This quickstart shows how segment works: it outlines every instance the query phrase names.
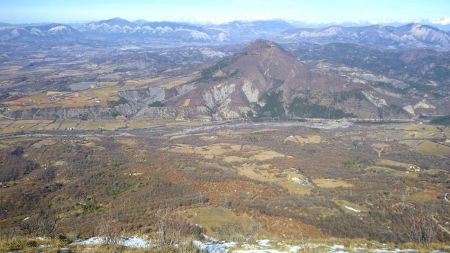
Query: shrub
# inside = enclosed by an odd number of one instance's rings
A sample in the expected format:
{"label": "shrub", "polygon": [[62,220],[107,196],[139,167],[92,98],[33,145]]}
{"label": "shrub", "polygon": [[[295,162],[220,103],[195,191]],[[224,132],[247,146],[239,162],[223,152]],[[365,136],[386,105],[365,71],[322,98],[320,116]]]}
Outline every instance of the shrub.
{"label": "shrub", "polygon": [[121,97],[120,96],[119,100],[115,101],[110,101],[109,104],[110,107],[114,107],[122,104],[127,104],[128,102],[125,98]]}
{"label": "shrub", "polygon": [[21,156],[24,152],[24,148],[22,147],[18,147],[12,152],[11,153],[12,155],[17,156]]}
{"label": "shrub", "polygon": [[432,242],[436,235],[437,229],[437,225],[433,219],[433,215],[430,210],[426,209],[422,206],[413,208],[406,211],[406,215],[405,216],[409,218],[407,224],[409,227],[409,233],[408,233],[410,240],[416,242],[424,244],[428,244]]}
{"label": "shrub", "polygon": [[313,118],[319,118],[338,119],[346,117],[352,117],[355,115],[347,113],[342,110],[318,104],[311,103],[307,98],[296,97],[291,103],[288,108],[290,114],[298,117]]}
{"label": "shrub", "polygon": [[430,123],[434,124],[438,124],[443,125],[450,126],[450,115],[446,115],[448,116],[443,116],[435,118],[430,121]]}
{"label": "shrub", "polygon": [[[262,97],[261,99],[264,103],[263,107],[258,104],[254,104],[254,108],[256,112],[256,114],[255,118],[262,118],[266,117],[273,118],[281,118],[285,116],[285,111],[283,101],[283,92],[281,91],[272,91],[274,92],[269,92]],[[251,115],[253,114],[248,114]]]}
{"label": "shrub", "polygon": [[82,120],[87,120],[88,118],[88,113],[87,112],[83,112],[79,114],[79,118]]}
{"label": "shrub", "polygon": [[95,199],[91,197],[87,197],[84,202],[82,202],[78,203],[78,204],[85,213],[92,212],[93,212],[99,209],[100,207]]}
{"label": "shrub", "polygon": [[148,107],[164,107],[165,105],[163,102],[159,101],[155,101],[153,102],[149,104],[148,103]]}
{"label": "shrub", "polygon": [[109,110],[110,115],[114,118],[120,115],[118,111],[115,109],[113,108]]}

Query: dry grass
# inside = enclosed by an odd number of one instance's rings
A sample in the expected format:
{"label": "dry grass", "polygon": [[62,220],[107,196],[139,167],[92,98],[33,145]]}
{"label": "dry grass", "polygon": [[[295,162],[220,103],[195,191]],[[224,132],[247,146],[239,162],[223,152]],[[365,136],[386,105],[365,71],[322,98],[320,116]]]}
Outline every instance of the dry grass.
{"label": "dry grass", "polygon": [[447,158],[450,157],[450,147],[443,145],[427,140],[426,140],[417,145],[415,149],[420,153],[427,155],[430,155],[439,156],[443,158]]}
{"label": "dry grass", "polygon": [[[421,138],[426,138],[433,137],[440,133],[441,131],[439,126],[428,124],[407,124],[409,125],[399,126],[398,129],[406,131],[406,133],[410,136],[408,137]],[[449,133],[450,129],[446,128],[448,129],[444,129],[444,133],[445,132]]]}
{"label": "dry grass", "polygon": [[191,74],[186,76],[173,78],[167,78],[167,79],[160,82],[160,87],[166,89],[171,89],[182,85],[192,81],[198,78],[198,72],[194,72]]}
{"label": "dry grass", "polygon": [[275,151],[269,150],[265,151],[262,151],[258,153],[253,155],[249,158],[250,160],[261,161],[265,161],[272,160],[276,158],[293,158],[290,156],[288,156]]}
{"label": "dry grass", "polygon": [[239,175],[245,176],[254,180],[265,182],[274,183],[287,190],[292,194],[299,195],[305,195],[310,193],[312,189],[312,185],[303,185],[298,182],[301,180],[305,180],[304,176],[297,173],[294,173],[288,170],[281,173],[270,164],[265,164],[245,163],[236,168]]}
{"label": "dry grass", "polygon": [[318,187],[325,188],[336,188],[340,187],[345,188],[353,187],[353,185],[343,180],[326,178],[319,178],[317,179],[313,179],[314,185],[315,183]]}
{"label": "dry grass", "polygon": [[75,128],[75,129],[86,130],[95,130],[100,129],[107,130],[111,131],[116,130],[119,128],[122,128],[126,126],[126,121],[117,119],[115,120],[98,120],[80,121],[80,122]]}
{"label": "dry grass", "polygon": [[19,237],[21,236],[8,239],[0,240],[0,252],[20,252],[24,253],[47,252],[56,252],[62,248],[69,248],[75,252],[84,252],[107,253],[115,252],[132,253],[174,253],[181,252],[185,253],[196,252],[198,251],[189,243],[179,248],[169,247],[157,247],[145,249],[139,248],[129,248],[118,245],[110,244],[112,245],[87,245],[67,244],[67,242],[51,238],[35,238]]}
{"label": "dry grass", "polygon": [[207,159],[212,159],[216,156],[220,156],[231,153],[239,151],[241,147],[240,145],[224,143],[218,143],[220,144],[215,144],[207,146],[193,146],[186,144],[178,144],[168,149],[171,152],[186,154],[192,154],[199,155]]}
{"label": "dry grass", "polygon": [[227,156],[222,159],[224,162],[229,163],[244,163],[248,161],[248,159],[246,158],[241,157],[237,156],[233,156],[234,155],[230,156]]}
{"label": "dry grass", "polygon": [[117,92],[119,87],[115,85],[110,86],[106,85],[106,86],[94,89],[84,91],[69,93],[63,95],[57,96],[48,95],[47,92],[40,92],[14,100],[3,102],[12,110],[23,110],[35,108],[41,109],[46,108],[53,107],[74,108],[90,106],[101,106],[106,107],[110,101],[118,100]]}
{"label": "dry grass", "polygon": [[143,79],[137,80],[129,80],[125,81],[123,86],[120,88],[123,90],[138,88],[150,85],[155,82],[159,81],[164,78],[160,77],[156,77],[154,78]]}
{"label": "dry grass", "polygon": [[44,139],[39,141],[39,142],[34,143],[31,147],[36,148],[41,148],[43,146],[47,146],[55,144],[56,142],[55,140],[48,138],[49,139]]}
{"label": "dry grass", "polygon": [[189,99],[185,99],[182,105],[184,107],[188,107],[190,103],[191,100]]}
{"label": "dry grass", "polygon": [[139,141],[137,139],[133,138],[132,138],[119,137],[115,138],[115,141],[127,146],[132,147],[136,147],[139,143]]}
{"label": "dry grass", "polygon": [[441,195],[437,192],[435,191],[431,191],[425,190],[427,191],[422,191],[414,193],[411,195],[407,196],[406,200],[417,202],[424,202],[434,200],[436,200],[439,195]]}
{"label": "dry grass", "polygon": [[217,140],[218,137],[216,136],[202,136],[201,135],[200,140],[205,141],[213,141]]}
{"label": "dry grass", "polygon": [[49,252],[56,252],[58,248],[64,247],[65,243],[60,241],[60,240],[48,238],[30,238],[19,236],[8,238],[0,240],[0,252],[19,252],[30,253],[39,252],[38,247],[43,245],[45,249]]}
{"label": "dry grass", "polygon": [[184,210],[179,212],[179,214],[193,224],[198,224],[202,226],[205,230],[207,234],[212,235],[217,235],[219,227],[232,226],[238,224],[245,228],[251,226],[255,221],[250,216],[246,214],[242,214],[238,215],[231,210],[226,208],[220,207],[216,207],[209,206],[205,207],[202,207]]}
{"label": "dry grass", "polygon": [[68,120],[66,119],[62,121],[60,125],[59,124],[58,130],[62,130],[75,129],[76,127],[79,123],[79,121],[77,120]]}
{"label": "dry grass", "polygon": [[182,85],[186,83],[186,80],[182,79],[178,80],[176,80],[170,81],[161,85],[162,88],[167,89],[171,89]]}
{"label": "dry grass", "polygon": [[307,137],[300,136],[296,136],[293,135],[286,137],[283,142],[285,143],[290,142],[291,142],[302,145],[307,144],[318,144],[322,142],[321,138],[322,137],[318,135],[306,136]]}
{"label": "dry grass", "polygon": [[385,159],[381,159],[377,160],[376,164],[380,166],[384,166],[396,168],[399,168],[406,169],[413,165],[412,164],[404,163],[391,160]]}
{"label": "dry grass", "polygon": [[223,137],[230,137],[243,135],[247,134],[247,132],[241,131],[231,130],[227,129],[225,130],[220,130],[216,132],[217,135]]}
{"label": "dry grass", "polygon": [[272,166],[269,164],[260,164],[260,165],[252,163],[247,163],[240,165],[237,170],[239,174],[255,180],[266,182],[274,182],[278,180],[275,178],[273,173],[269,172],[269,170]]}
{"label": "dry grass", "polygon": [[276,158],[292,158],[292,157],[270,150],[266,150],[262,147],[251,145],[242,145],[226,143],[219,143],[206,146],[194,146],[186,144],[178,144],[174,146],[165,149],[171,152],[186,154],[192,154],[201,156],[206,159],[216,159],[218,158],[226,162],[236,162],[265,161],[272,160]]}
{"label": "dry grass", "polygon": [[353,214],[365,213],[369,211],[369,210],[367,207],[356,204],[345,200],[335,200],[334,202],[340,207],[342,211]]}
{"label": "dry grass", "polygon": [[6,124],[0,125],[0,134],[4,134],[17,132],[24,131],[32,131],[40,127],[43,127],[47,125],[52,123],[54,121],[48,120],[20,120],[16,121],[8,121],[8,124]]}

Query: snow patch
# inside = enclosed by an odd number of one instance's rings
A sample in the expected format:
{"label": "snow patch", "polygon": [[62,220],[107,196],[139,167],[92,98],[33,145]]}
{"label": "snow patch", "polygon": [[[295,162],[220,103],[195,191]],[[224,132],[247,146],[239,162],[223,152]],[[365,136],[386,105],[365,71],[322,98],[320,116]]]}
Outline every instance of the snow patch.
{"label": "snow patch", "polygon": [[264,239],[266,240],[257,240],[257,244],[263,247],[267,247],[270,246],[270,240]]}
{"label": "snow patch", "polygon": [[334,245],[330,247],[328,253],[348,253],[348,251],[345,251],[345,247],[342,245]]}
{"label": "snow patch", "polygon": [[343,206],[347,209],[357,213],[360,213],[361,211],[357,209],[353,208],[349,206],[345,206],[347,205]]}
{"label": "snow patch", "polygon": [[222,32],[218,35],[217,40],[221,42],[227,41],[229,40],[227,34],[223,32]]}
{"label": "snow patch", "polygon": [[56,26],[49,29],[48,32],[53,34],[58,33],[65,31],[67,31],[70,29],[66,26],[61,25],[57,26]]}
{"label": "snow patch", "polygon": [[286,251],[282,251],[271,249],[255,249],[251,250],[237,250],[231,252],[233,253],[287,253]]}
{"label": "snow patch", "polygon": [[190,30],[191,37],[194,39],[201,40],[210,40],[210,39],[209,35],[203,32],[201,32],[194,30]]}
{"label": "snow patch", "polygon": [[299,246],[292,246],[289,248],[289,252],[295,252],[293,253],[301,251],[303,249]]}
{"label": "snow patch", "polygon": [[393,249],[393,250],[385,248],[381,248],[383,249],[376,249],[371,252],[378,253],[417,253],[418,251],[419,250],[411,249]]}
{"label": "snow patch", "polygon": [[330,27],[319,31],[302,31],[295,34],[293,35],[296,36],[306,38],[313,38],[326,37],[330,37],[335,36],[342,33],[343,31],[341,27]]}
{"label": "snow patch", "polygon": [[[133,248],[150,248],[152,245],[148,241],[143,238],[135,236],[131,237],[122,237],[118,239],[116,244],[126,247]],[[92,237],[85,240],[79,240],[75,241],[75,244],[86,245],[90,245],[107,244],[108,242],[107,238],[106,237],[102,237],[96,236],[98,237]]]}
{"label": "snow patch", "polygon": [[221,58],[227,55],[226,54],[222,52],[214,50],[210,48],[204,48],[200,50],[201,53],[207,57],[212,58],[216,58],[214,57]]}
{"label": "snow patch", "polygon": [[40,36],[44,35],[42,31],[36,28],[32,28],[30,31],[30,33],[36,35]]}
{"label": "snow patch", "polygon": [[206,243],[199,241],[196,240],[192,242],[193,244],[199,251],[209,253],[227,253],[229,249],[230,248],[234,247],[238,244],[235,242],[223,242],[225,241],[209,242]]}

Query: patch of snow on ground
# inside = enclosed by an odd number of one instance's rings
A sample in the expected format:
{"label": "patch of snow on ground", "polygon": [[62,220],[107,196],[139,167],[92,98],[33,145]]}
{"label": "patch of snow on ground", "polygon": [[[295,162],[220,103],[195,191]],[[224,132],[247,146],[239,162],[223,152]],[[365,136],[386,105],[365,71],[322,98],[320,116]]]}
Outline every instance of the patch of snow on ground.
{"label": "patch of snow on ground", "polygon": [[[150,248],[151,246],[150,242],[142,238],[135,236],[133,237],[123,237],[119,238],[116,244],[126,247],[135,248]],[[94,244],[107,244],[108,240],[104,237],[92,237],[85,240],[79,240],[75,241],[75,244],[87,245]]]}
{"label": "patch of snow on ground", "polygon": [[302,250],[303,249],[299,246],[292,246],[291,248],[290,246],[289,252],[298,252]]}
{"label": "patch of snow on ground", "polygon": [[417,253],[418,251],[419,250],[411,249],[391,249],[384,248],[380,249],[376,249],[371,252],[378,253]]}
{"label": "patch of snow on ground", "polygon": [[264,239],[266,240],[257,240],[258,245],[263,246],[261,247],[266,247],[270,246],[270,240]]}
{"label": "patch of snow on ground", "polygon": [[330,247],[328,253],[347,253],[349,252],[345,251],[345,247],[342,245],[334,245]]}
{"label": "patch of snow on ground", "polygon": [[360,213],[361,211],[357,209],[353,208],[349,206],[345,206],[345,208],[354,212]]}
{"label": "patch of snow on ground", "polygon": [[227,253],[229,249],[237,245],[237,243],[235,242],[225,242],[221,241],[215,242],[208,242],[206,243],[199,241],[196,240],[192,242],[193,244],[199,251],[209,253]]}
{"label": "patch of snow on ground", "polygon": [[226,54],[225,53],[211,49],[212,48],[203,48],[200,52],[204,55],[210,58],[216,58],[214,57],[221,58],[226,56]]}
{"label": "patch of snow on ground", "polygon": [[148,248],[152,245],[150,243],[142,238],[136,237],[125,237],[127,238],[122,238],[123,240],[123,244],[120,244],[126,247],[137,248]]}
{"label": "patch of snow on ground", "polygon": [[232,251],[232,253],[287,253],[289,252],[276,250],[270,249],[255,249],[253,250],[240,250]]}

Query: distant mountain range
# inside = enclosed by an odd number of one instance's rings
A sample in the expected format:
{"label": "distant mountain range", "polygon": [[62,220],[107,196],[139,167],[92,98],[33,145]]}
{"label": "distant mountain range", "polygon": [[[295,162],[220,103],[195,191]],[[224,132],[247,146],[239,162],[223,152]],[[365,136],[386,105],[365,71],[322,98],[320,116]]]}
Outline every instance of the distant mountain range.
{"label": "distant mountain range", "polygon": [[85,42],[98,41],[108,41],[122,43],[145,43],[156,40],[160,42],[168,41],[173,42],[208,43],[222,44],[245,43],[257,39],[269,39],[281,43],[314,43],[321,44],[337,42],[352,43],[378,48],[430,48],[440,50],[450,50],[450,34],[435,27],[418,23],[399,26],[382,26],[378,25],[366,26],[333,26],[318,28],[301,28],[296,24],[280,20],[243,22],[239,21],[215,25],[211,24],[201,25],[177,22],[149,22],[142,20],[132,22],[121,18],[112,19],[75,25],[61,24],[29,25],[12,25],[0,23],[0,41],[20,41],[24,42],[31,41],[50,41],[54,43],[69,41],[81,41]]}
{"label": "distant mountain range", "polygon": [[412,47],[424,48],[431,47],[443,48],[445,49],[450,47],[450,34],[436,28],[427,25],[415,24],[410,24],[398,27],[388,26],[381,26],[377,25],[361,27],[350,27],[334,26],[318,29],[307,29],[301,28],[283,32],[282,37],[286,41],[296,42],[325,43],[340,42],[361,44],[370,46],[381,47]]}

